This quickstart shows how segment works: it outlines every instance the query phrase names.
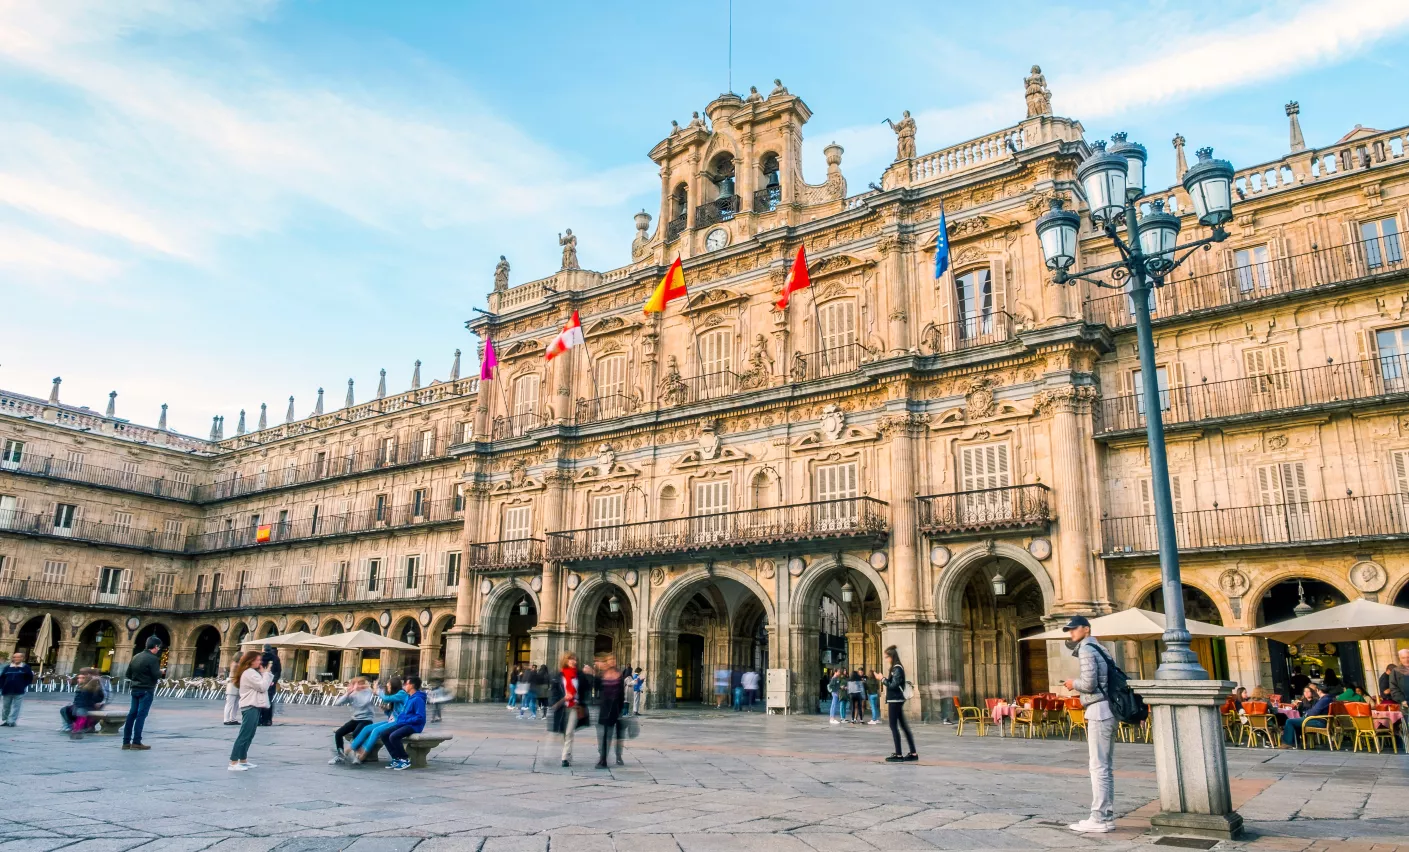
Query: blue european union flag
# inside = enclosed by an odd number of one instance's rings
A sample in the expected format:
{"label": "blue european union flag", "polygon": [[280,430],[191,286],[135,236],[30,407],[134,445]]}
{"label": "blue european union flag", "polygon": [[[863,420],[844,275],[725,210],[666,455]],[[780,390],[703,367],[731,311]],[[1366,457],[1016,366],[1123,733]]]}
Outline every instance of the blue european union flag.
{"label": "blue european union flag", "polygon": [[949,245],[945,215],[942,205],[938,233],[936,239],[935,278],[940,278],[949,267]]}

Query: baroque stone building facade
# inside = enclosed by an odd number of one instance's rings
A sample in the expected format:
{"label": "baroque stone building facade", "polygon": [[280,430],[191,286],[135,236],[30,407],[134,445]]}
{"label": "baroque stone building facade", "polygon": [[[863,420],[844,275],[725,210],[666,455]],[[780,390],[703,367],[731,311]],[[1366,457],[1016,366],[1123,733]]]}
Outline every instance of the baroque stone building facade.
{"label": "baroque stone building facade", "polygon": [[[1062,644],[1021,642],[1070,614],[1161,606],[1130,305],[1124,293],[1051,285],[1032,226],[1056,196],[1081,209],[1075,169],[1089,150],[1080,123],[1051,114],[1051,95],[1036,67],[1026,86],[1027,117],[1016,125],[930,154],[914,156],[914,118],[896,122],[898,157],[877,186],[849,195],[839,145],[827,146],[825,180],[807,184],[800,161],[808,106],[779,83],[768,95],[722,95],[650,150],[661,174],[659,212],[638,214],[630,264],[604,274],[578,268],[574,235],[562,236],[563,270],[545,280],[513,284],[501,258],[486,312],[466,324],[499,353],[493,380],[450,378],[405,392],[336,410],[270,427],[200,441],[64,405],[58,400],[0,394],[0,595],[6,600],[0,650],[31,645],[42,613],[57,616],[57,669],[107,659],[119,671],[144,631],[166,631],[176,673],[215,673],[249,633],[374,629],[420,646],[420,654],[361,660],[300,654],[294,675],[442,667],[458,694],[476,701],[502,696],[509,667],[609,649],[646,672],[651,705],[706,699],[717,671],[770,670],[769,701],[799,711],[814,707],[823,665],[877,668],[882,647],[898,645],[925,717],[942,715],[955,695],[966,702],[1043,690],[1072,671]],[[1402,242],[1409,188],[1408,131],[1356,130],[1324,149],[1306,149],[1291,106],[1292,151],[1240,172],[1232,238],[1194,260],[1154,296],[1160,377],[1190,615],[1242,629],[1359,596],[1409,603],[1409,316]],[[1283,684],[1292,664],[1373,674],[1389,647],[1292,647],[1239,637],[1197,649],[1210,669],[1246,684]],[[682,258],[690,297],[648,317],[640,308],[674,258]],[[813,285],[780,311],[774,304],[796,249],[805,246]],[[543,349],[577,310],[587,343],[547,362]],[[1197,230],[1182,188],[1150,193]],[[1105,239],[1083,230],[1083,266],[1110,260]],[[1154,643],[1119,647],[1131,669],[1153,666]],[[941,202],[948,228],[949,268],[934,276]]]}

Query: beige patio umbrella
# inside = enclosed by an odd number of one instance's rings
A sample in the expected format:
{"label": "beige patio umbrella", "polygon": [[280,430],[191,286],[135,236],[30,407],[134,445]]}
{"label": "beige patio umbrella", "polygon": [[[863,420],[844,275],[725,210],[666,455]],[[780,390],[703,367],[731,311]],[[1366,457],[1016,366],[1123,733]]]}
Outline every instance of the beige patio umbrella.
{"label": "beige patio umbrella", "polygon": [[316,644],[309,644],[307,647],[334,650],[401,650],[420,651],[419,646],[407,643],[364,630],[355,630],[316,638]]}
{"label": "beige patio umbrella", "polygon": [[[1101,640],[1121,640],[1142,641],[1162,638],[1166,628],[1165,614],[1136,608],[1130,608],[1091,620],[1092,634]],[[1238,632],[1216,625],[1186,618],[1186,628],[1193,638],[1228,637],[1242,635]],[[1058,629],[1032,636],[1024,637],[1024,641],[1049,640],[1060,640],[1068,638],[1066,632]]]}
{"label": "beige patio umbrella", "polygon": [[1358,599],[1347,603],[1248,631],[1246,635],[1255,635],[1289,644],[1346,642],[1385,639],[1409,638],[1409,608],[1395,606]]}
{"label": "beige patio umbrella", "polygon": [[35,662],[36,673],[42,673],[46,657],[53,642],[53,624],[51,615],[46,614],[38,631],[33,649],[33,654]]}
{"label": "beige patio umbrella", "polygon": [[241,643],[241,647],[261,648],[265,645],[283,648],[306,649],[321,649],[327,647],[323,643],[323,637],[319,637],[305,631],[296,631],[291,633],[262,638],[252,638]]}

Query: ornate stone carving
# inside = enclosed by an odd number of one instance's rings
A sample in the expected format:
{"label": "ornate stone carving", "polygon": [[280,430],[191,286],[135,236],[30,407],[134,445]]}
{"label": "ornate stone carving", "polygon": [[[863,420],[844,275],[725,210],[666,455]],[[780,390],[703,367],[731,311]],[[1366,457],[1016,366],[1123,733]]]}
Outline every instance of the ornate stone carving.
{"label": "ornate stone carving", "polygon": [[912,436],[918,436],[929,423],[929,415],[917,412],[905,412],[884,416],[878,424],[878,434],[882,437],[893,434],[908,434]]}
{"label": "ornate stone carving", "polygon": [[802,557],[792,557],[788,562],[788,570],[790,575],[794,577],[800,576],[806,567],[806,563]]}
{"label": "ornate stone carving", "polygon": [[667,405],[676,406],[684,404],[688,394],[688,388],[681,375],[677,359],[674,355],[668,356],[666,373],[660,382],[660,397]]}
{"label": "ornate stone carving", "polygon": [[1284,449],[1288,445],[1289,441],[1286,435],[1278,433],[1272,435],[1267,438],[1267,446],[1269,450],[1275,451]]}
{"label": "ornate stone carving", "polygon": [[747,362],[748,365],[740,377],[740,383],[743,389],[754,389],[764,387],[773,371],[773,360],[768,351],[768,344],[766,338],[761,334],[757,334]]}
{"label": "ornate stone carving", "polygon": [[501,256],[494,272],[494,283],[493,288],[495,292],[501,292],[507,289],[509,285],[509,278],[510,266],[504,255]]}
{"label": "ornate stone carving", "polygon": [[948,564],[952,557],[951,551],[946,547],[941,545],[937,545],[931,548],[929,555],[930,561],[933,566],[937,568],[944,568]]}
{"label": "ornate stone carving", "polygon": [[984,377],[971,382],[965,393],[966,405],[966,414],[969,419],[986,418],[995,412],[996,404],[993,388],[996,384],[994,380]]}
{"label": "ornate stone carving", "polygon": [[536,575],[531,578],[529,584],[531,589],[535,592],[540,592],[542,588],[542,580],[541,575]]}
{"label": "ornate stone carving", "polygon": [[701,460],[713,460],[719,455],[722,445],[722,440],[719,433],[719,423],[712,419],[707,419],[700,422],[698,434],[698,443]]}
{"label": "ornate stone carving", "polygon": [[915,142],[916,124],[909,111],[905,110],[901,121],[896,123],[886,118],[886,122],[897,136],[897,150],[896,161],[911,159],[915,156]]}
{"label": "ornate stone carving", "polygon": [[576,590],[579,586],[581,582],[580,576],[576,574],[569,574],[566,581],[566,584],[569,590]]}
{"label": "ornate stone carving", "polygon": [[845,427],[846,419],[845,414],[836,404],[829,404],[823,410],[823,415],[821,425],[823,434],[827,440],[832,441],[839,440]]}
{"label": "ornate stone carving", "polygon": [[759,573],[762,578],[766,580],[772,580],[776,575],[776,565],[774,561],[770,559],[763,559],[759,564]]}
{"label": "ornate stone carving", "polygon": [[610,443],[604,443],[598,446],[597,453],[596,466],[599,475],[604,477],[610,475],[614,469],[617,456],[614,446]]}
{"label": "ornate stone carving", "polygon": [[881,550],[876,550],[871,553],[868,561],[872,568],[878,571],[882,571],[886,569],[888,565],[888,556],[886,552]]}
{"label": "ornate stone carving", "polygon": [[1251,585],[1250,580],[1246,574],[1235,568],[1230,568],[1221,573],[1218,581],[1220,589],[1230,598],[1241,598],[1249,589]]}
{"label": "ornate stone carving", "polygon": [[790,375],[793,382],[801,382],[806,381],[807,375],[807,367],[805,358],[800,351],[795,351],[790,369]]}
{"label": "ornate stone carving", "polygon": [[1363,560],[1357,562],[1351,566],[1349,573],[1350,582],[1356,589],[1366,594],[1376,593],[1383,589],[1387,582],[1387,570],[1375,561]]}
{"label": "ornate stone carving", "polygon": [[633,569],[628,569],[623,576],[628,586],[633,587],[637,585],[639,578],[638,572]]}
{"label": "ornate stone carving", "polygon": [[653,567],[650,572],[651,582],[653,586],[662,586],[666,577],[664,568],[658,567]]}
{"label": "ornate stone carving", "polygon": [[[493,585],[490,579],[481,579],[480,588],[480,593],[483,595],[487,595],[492,591]],[[348,615],[348,621],[350,625],[351,615]]]}
{"label": "ornate stone carving", "polygon": [[1047,87],[1045,77],[1041,71],[1040,66],[1033,65],[1029,76],[1024,79],[1025,89],[1025,96],[1028,118],[1051,114],[1051,92]]}
{"label": "ornate stone carving", "polygon": [[1028,543],[1028,552],[1035,558],[1040,561],[1044,561],[1052,555],[1053,550],[1050,540],[1043,538],[1037,538]]}
{"label": "ornate stone carving", "polygon": [[577,253],[577,238],[568,227],[565,235],[560,233],[558,241],[562,247],[562,255],[561,270],[575,270],[580,269]]}
{"label": "ornate stone carving", "polygon": [[1088,406],[1098,399],[1099,395],[1095,387],[1087,385],[1073,386],[1069,385],[1056,388],[1045,389],[1036,395],[1032,414],[1039,415],[1054,410],[1060,410],[1080,413]]}

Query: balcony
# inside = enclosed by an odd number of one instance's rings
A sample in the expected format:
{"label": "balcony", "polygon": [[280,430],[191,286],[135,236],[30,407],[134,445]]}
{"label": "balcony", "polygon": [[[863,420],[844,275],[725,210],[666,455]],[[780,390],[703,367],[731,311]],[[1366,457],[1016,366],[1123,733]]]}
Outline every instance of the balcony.
{"label": "balcony", "polygon": [[846,374],[856,371],[870,352],[859,343],[850,343],[808,353],[800,353],[796,356],[790,369],[790,380],[795,383],[811,381]]}
{"label": "balcony", "polygon": [[0,532],[55,538],[144,550],[182,553],[188,540],[183,536],[168,536],[161,532],[76,519],[64,524],[56,523],[52,515],[6,510],[0,512]]}
{"label": "balcony", "polygon": [[[454,498],[440,501],[425,501],[399,506],[389,506],[344,514],[322,516],[255,526],[246,526],[193,535],[187,544],[186,552],[205,553],[368,533],[373,533],[458,522],[463,516],[463,506]],[[260,529],[267,529],[268,540],[260,541]]]}
{"label": "balcony", "polygon": [[1046,531],[1052,519],[1050,505],[1050,489],[1041,483],[998,488],[938,494],[918,498],[918,515],[920,530],[930,534],[959,534],[998,531]]}
{"label": "balcony", "polygon": [[248,475],[236,474],[230,478],[195,488],[194,499],[202,503],[226,500],[256,493],[298,486],[358,474],[414,465],[422,462],[446,458],[444,445],[438,442],[409,441],[389,447],[381,447],[375,452],[357,452],[312,461],[307,464]]}
{"label": "balcony", "polygon": [[[1165,426],[1193,423],[1205,423],[1328,407],[1343,407],[1401,400],[1409,396],[1409,356],[1399,355],[1360,361],[1327,365],[1170,389],[1159,394]],[[1143,393],[1101,399],[1096,411],[1096,429],[1098,436],[1145,429],[1145,403]]]}
{"label": "balcony", "polygon": [[888,530],[887,504],[874,498],[859,497],[835,500],[632,523],[548,533],[548,558],[563,561],[601,561],[670,554],[686,554],[692,558],[744,549],[751,550],[805,542],[883,539]]}
{"label": "balcony", "polygon": [[666,241],[671,242],[677,239],[684,230],[687,223],[687,216],[683,213],[671,219],[666,224]]}
{"label": "balcony", "polygon": [[[1259,549],[1316,544],[1335,544],[1409,537],[1409,494],[1392,494],[1183,512],[1175,513],[1176,539],[1180,552],[1219,552],[1242,548]],[[1136,516],[1102,520],[1103,555],[1108,558],[1156,555],[1158,540],[1154,516]]]}
{"label": "balcony", "polygon": [[175,500],[188,501],[193,499],[195,488],[191,482],[183,482],[81,463],[72,463],[65,459],[28,453],[17,461],[7,460],[0,463],[0,471],[24,475],[77,482],[109,489]]}
{"label": "balcony", "polygon": [[[1325,248],[1168,282],[1155,290],[1150,298],[1153,317],[1156,322],[1180,316],[1251,304],[1321,288],[1375,282],[1396,278],[1409,269],[1400,235]],[[1133,303],[1128,295],[1118,294],[1087,300],[1082,308],[1086,322],[1121,329],[1134,326]]]}
{"label": "balcony", "polygon": [[547,425],[547,419],[536,413],[529,412],[510,416],[495,416],[491,426],[491,440],[504,440],[522,437],[532,430],[542,428]]}
{"label": "balcony", "polygon": [[159,593],[145,590],[109,592],[102,591],[93,584],[84,585],[45,581],[41,579],[0,579],[0,599],[27,602],[60,603],[87,606],[145,610],[171,610],[175,596],[169,592]]}
{"label": "balcony", "polygon": [[573,425],[580,426],[634,414],[640,409],[641,404],[639,398],[619,393],[615,393],[589,399],[578,399],[574,412]]}
{"label": "balcony", "polygon": [[482,543],[471,545],[469,553],[469,567],[482,573],[511,572],[537,568],[543,561],[544,543],[542,539],[532,538],[516,539]]}
{"label": "balcony", "polygon": [[1007,341],[1013,337],[1013,317],[1005,311],[991,311],[983,314],[967,316],[959,320],[941,324],[932,324],[925,329],[922,336],[922,343],[931,354],[942,354]]}
{"label": "balcony", "polygon": [[768,213],[776,210],[781,203],[781,185],[773,185],[753,192],[753,204],[752,209],[754,213]]}
{"label": "balcony", "polygon": [[354,602],[429,600],[455,597],[458,589],[448,585],[443,574],[419,576],[409,585],[404,575],[393,574],[374,580],[292,584],[209,590],[175,595],[169,608],[181,612],[200,612],[305,606],[336,605]]}
{"label": "balcony", "polygon": [[696,207],[696,227],[703,227],[709,225],[732,220],[739,211],[740,207],[740,196],[731,194]]}
{"label": "balcony", "polygon": [[669,406],[678,406],[726,397],[735,393],[742,385],[741,377],[732,371],[722,370],[695,376],[683,377],[677,374],[667,375],[661,384],[659,399],[662,404]]}

